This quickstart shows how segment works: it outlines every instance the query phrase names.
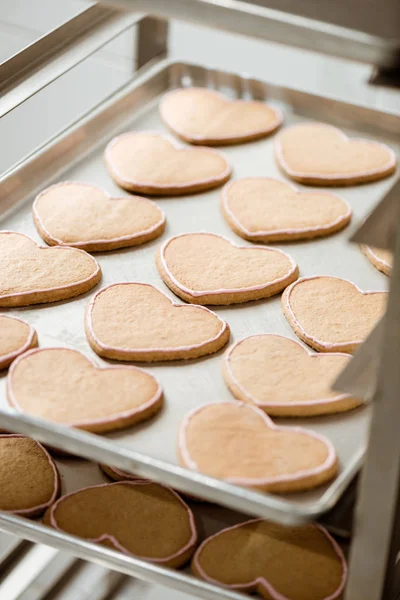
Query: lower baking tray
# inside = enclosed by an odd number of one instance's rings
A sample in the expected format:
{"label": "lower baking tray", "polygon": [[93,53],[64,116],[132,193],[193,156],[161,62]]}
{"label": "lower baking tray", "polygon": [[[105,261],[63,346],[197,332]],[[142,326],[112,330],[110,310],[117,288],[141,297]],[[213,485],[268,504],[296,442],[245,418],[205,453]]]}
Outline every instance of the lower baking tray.
{"label": "lower baking tray", "polygon": [[[0,378],[0,424],[4,428],[28,434],[46,443],[95,461],[113,465],[249,514],[262,516],[286,523],[299,523],[314,519],[332,508],[360,467],[365,448],[371,408],[364,407],[346,414],[308,419],[296,419],[295,424],[309,428],[328,437],[336,448],[340,463],[340,475],[331,483],[313,491],[282,496],[254,492],[177,467],[176,440],[179,426],[187,412],[207,402],[233,400],[221,375],[222,351],[208,358],[192,361],[144,366],[159,380],[165,391],[165,407],[156,418],[135,428],[105,436],[98,436],[11,413],[5,397],[5,377]],[[231,97],[265,99],[283,111],[286,125],[312,118],[340,126],[347,134],[385,141],[399,153],[400,120],[398,116],[269,84],[241,76],[187,64],[163,61],[126,86],[5,174],[0,183],[0,227],[26,233],[40,242],[31,217],[31,204],[36,193],[52,183],[67,179],[97,184],[113,195],[121,195],[121,191],[113,182],[105,169],[102,156],[105,145],[114,135],[127,130],[165,130],[158,115],[158,101],[165,91],[174,87],[197,85],[218,89]],[[354,213],[353,224],[342,232],[324,239],[282,245],[299,264],[301,275],[332,275],[350,279],[363,289],[385,289],[389,280],[371,265],[357,247],[347,243],[350,235],[394,182],[392,177],[380,182],[341,189],[340,193],[352,206]],[[91,350],[84,335],[83,314],[91,293],[70,301],[8,311],[22,316],[37,329],[41,346],[71,346],[102,362]],[[181,232],[206,231],[220,233],[237,242],[237,238],[224,221],[219,206],[220,189],[192,196],[156,200],[167,214],[167,228],[163,239]],[[279,296],[271,299],[215,309],[218,314],[230,324],[233,341],[262,331],[296,337],[282,314]],[[163,287],[155,266],[154,255],[160,239],[140,247],[97,254],[103,273],[102,286],[117,281],[143,281]],[[223,149],[234,169],[234,177],[263,176],[282,177],[273,159],[273,137],[255,142]],[[64,472],[64,492],[92,483],[95,466],[83,461],[75,461]],[[294,420],[280,419],[280,424],[291,425]]]}

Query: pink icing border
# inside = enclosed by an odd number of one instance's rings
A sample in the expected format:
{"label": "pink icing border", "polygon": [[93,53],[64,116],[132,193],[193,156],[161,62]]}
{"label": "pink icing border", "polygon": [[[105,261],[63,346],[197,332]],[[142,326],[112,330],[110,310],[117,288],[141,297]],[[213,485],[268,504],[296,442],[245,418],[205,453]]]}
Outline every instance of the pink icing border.
{"label": "pink icing border", "polygon": [[50,186],[38,194],[33,202],[32,209],[34,217],[40,224],[41,228],[45,231],[48,237],[59,245],[78,248],[83,245],[96,244],[104,244],[128,240],[133,240],[141,236],[151,233],[166,222],[166,217],[164,211],[153,201],[142,196],[135,197],[145,202],[149,203],[156,207],[160,213],[161,219],[154,225],[149,228],[130,235],[126,235],[107,239],[99,239],[74,242],[65,242],[53,236],[47,229],[44,224],[42,219],[38,213],[37,206],[42,196],[51,190],[62,186],[77,185],[91,188],[103,194],[107,199],[111,199],[117,201],[122,199],[128,200],[136,196],[117,197],[112,196],[100,187],[95,185],[74,181],[67,180]]}
{"label": "pink icing border", "polygon": [[331,276],[321,276],[317,275],[317,276],[304,277],[300,278],[288,286],[285,291],[286,295],[286,302],[285,306],[290,315],[291,320],[295,325],[307,339],[319,345],[324,348],[329,349],[335,348],[340,349],[348,346],[349,345],[361,344],[364,340],[351,340],[344,342],[332,343],[328,342],[324,342],[308,334],[303,328],[295,316],[290,305],[290,295],[295,285],[299,284],[305,281],[317,279],[336,279],[350,284],[357,289],[357,291],[363,295],[369,295],[381,293],[389,293],[385,290],[363,291],[355,284],[347,279]]}
{"label": "pink icing border", "polygon": [[344,353],[332,353],[328,355],[311,351],[299,342],[288,337],[276,334],[256,334],[247,337],[233,344],[226,352],[224,356],[224,362],[229,375],[235,386],[237,386],[245,396],[259,407],[281,407],[314,406],[330,404],[334,404],[341,400],[352,397],[348,394],[338,394],[335,398],[313,400],[308,402],[306,401],[298,401],[291,403],[280,403],[273,404],[260,401],[247,391],[245,387],[237,380],[232,371],[229,361],[232,352],[241,344],[250,339],[256,338],[277,337],[288,340],[300,347],[310,358],[321,358],[335,356],[344,356],[350,358],[351,355]]}
{"label": "pink icing border", "polygon": [[99,370],[133,370],[142,372],[155,381],[157,385],[157,390],[153,397],[144,404],[136,408],[117,413],[108,418],[100,418],[76,422],[64,422],[63,424],[71,427],[80,428],[85,426],[106,423],[112,423],[119,420],[128,418],[136,414],[140,414],[159,401],[162,396],[162,388],[153,375],[136,366],[119,365],[103,366],[98,365],[78,350],[64,347],[55,347],[51,348],[36,348],[29,351],[14,361],[8,373],[7,380],[7,390],[10,403],[15,409],[22,413],[27,413],[18,403],[15,397],[12,386],[12,379],[15,373],[14,372],[18,366],[26,357],[42,352],[66,351],[77,354],[85,358],[90,365]]}
{"label": "pink icing border", "polygon": [[[271,247],[258,245],[248,246],[241,246],[233,242],[226,237],[218,234],[205,232],[194,232],[175,235],[167,240],[160,248],[160,258],[162,265],[168,276],[178,288],[194,297],[200,297],[206,295],[215,295],[229,293],[235,293],[260,290],[267,289],[273,285],[285,280],[293,274],[298,267],[290,255],[280,249]],[[253,250],[257,249],[268,252],[277,253],[285,256],[292,266],[290,271],[286,273],[283,277],[273,280],[263,285],[258,285],[240,288],[208,290],[193,290],[185,286],[178,281],[171,272],[168,267],[164,253],[169,243],[178,238],[189,236],[196,236],[198,235],[207,235],[216,237],[224,240],[236,248],[243,250]]]}
{"label": "pink icing border", "polygon": [[[222,191],[222,200],[224,209],[235,224],[237,228],[249,237],[257,238],[261,235],[271,235],[288,234],[318,231],[324,231],[344,221],[348,218],[352,216],[352,209],[346,200],[339,196],[330,192],[309,190],[301,191],[297,186],[279,179],[267,177],[245,177],[240,179],[229,182],[225,185]],[[328,195],[342,202],[347,209],[347,212],[330,223],[326,225],[321,225],[305,227],[269,230],[260,230],[253,232],[246,229],[236,217],[229,206],[229,200],[228,196],[229,188],[239,182],[248,180],[269,182],[270,181],[282,183],[288,187],[294,192],[300,196],[304,194],[313,195]]]}
{"label": "pink icing border", "polygon": [[236,407],[239,406],[255,411],[269,429],[283,431],[288,431],[305,435],[312,437],[324,443],[328,451],[328,455],[324,463],[317,467],[311,469],[299,471],[295,474],[282,475],[266,478],[227,477],[223,480],[233,484],[246,486],[267,485],[274,483],[296,481],[312,475],[318,475],[331,468],[336,463],[336,454],[332,443],[326,438],[310,430],[298,427],[278,426],[260,409],[247,403],[241,402],[223,402],[221,403],[209,403],[195,409],[186,415],[181,425],[178,435],[178,445],[183,462],[187,468],[199,472],[201,471],[196,463],[191,457],[186,441],[186,430],[191,419],[196,417],[197,413],[212,406],[219,406],[223,405]]}
{"label": "pink icing border", "polygon": [[26,342],[19,348],[9,353],[4,355],[0,354],[0,370],[2,369],[1,364],[6,363],[10,360],[12,360],[29,349],[36,334],[36,330],[28,323],[24,320],[18,317],[12,316],[10,315],[0,314],[0,318],[12,319],[20,322],[28,326],[29,330],[29,334]]}
{"label": "pink icing border", "polygon": [[[381,173],[397,164],[396,154],[390,147],[385,144],[362,138],[349,138],[344,132],[337,128],[328,124],[320,122],[311,122],[311,121],[290,126],[284,129],[277,137],[275,141],[275,151],[279,162],[289,176],[296,177],[311,177],[323,181],[333,181],[337,179],[353,179],[356,177],[362,177]],[[346,141],[353,141],[364,142],[384,148],[389,153],[390,157],[388,164],[384,167],[372,169],[350,174],[332,174],[328,175],[316,173],[306,173],[293,170],[287,164],[284,158],[282,146],[280,138],[285,131],[296,128],[304,125],[309,125],[333,129]]]}
{"label": "pink icing border", "polygon": [[[245,139],[249,136],[265,133],[267,135],[271,133],[281,126],[283,122],[283,114],[281,110],[261,101],[254,100],[230,99],[223,94],[214,90],[206,88],[201,88],[194,86],[196,87],[184,88],[177,88],[166,93],[161,100],[159,107],[160,114],[165,123],[184,138],[189,138],[196,141],[204,141],[205,145],[207,145],[207,140],[211,139],[220,140]],[[274,124],[267,128],[263,127],[262,128],[249,130],[247,134],[238,137],[237,135],[229,135],[214,137],[211,135],[207,137],[199,135],[191,135],[189,136],[183,131],[181,129],[171,125],[169,120],[165,115],[165,104],[168,97],[186,89],[196,89],[204,91],[222,98],[228,103],[236,103],[245,104],[249,102],[257,102],[265,106],[275,112],[276,120]]]}
{"label": "pink icing border", "polygon": [[126,481],[100,484],[86,487],[70,493],[63,496],[53,504],[50,510],[50,522],[52,527],[59,531],[65,531],[58,526],[55,514],[58,505],[65,499],[78,494],[89,489],[100,488],[110,486],[119,486],[123,485],[134,486],[157,485],[169,491],[181,504],[187,511],[189,515],[189,523],[191,532],[191,536],[188,542],[179,550],[167,557],[163,558],[151,558],[132,554],[123,546],[118,541],[113,535],[105,533],[96,538],[85,538],[90,542],[95,543],[99,543],[103,541],[109,541],[120,551],[127,555],[154,563],[164,563],[180,556],[190,549],[197,541],[197,531],[194,516],[188,505],[184,501],[173,489],[163,485],[141,480],[142,481]]}
{"label": "pink icing border", "polygon": [[[81,253],[90,258],[96,266],[96,270],[89,276],[83,279],[67,284],[41,289],[34,289],[27,291],[0,295],[0,300],[13,297],[23,297],[30,294],[47,292],[55,290],[66,289],[70,289],[75,286],[91,280],[101,272],[99,263],[86,251],[76,248],[72,248],[68,246],[57,246],[51,247],[45,246],[41,246],[31,237],[25,234],[8,230],[1,230],[0,235],[7,234],[17,235],[25,237],[35,244],[35,246],[41,250],[50,251],[63,251],[68,248],[72,251]],[[44,303],[50,302],[48,301]]]}
{"label": "pink icing border", "polygon": [[[167,190],[170,188],[185,189],[193,186],[215,182],[219,182],[232,174],[232,168],[224,154],[211,148],[198,146],[198,148],[187,147],[176,142],[171,136],[154,131],[148,131],[135,131],[127,132],[115,137],[110,141],[105,150],[105,159],[113,175],[123,181],[136,186],[148,186],[154,189]],[[157,183],[145,181],[137,181],[131,179],[127,179],[121,175],[118,168],[114,166],[111,157],[111,148],[122,138],[129,137],[138,135],[139,134],[144,134],[162,138],[170,143],[173,148],[177,150],[183,150],[186,152],[202,152],[212,153],[222,158],[226,164],[226,168],[220,175],[203,179],[194,180],[184,183]]]}
{"label": "pink icing border", "polygon": [[[205,345],[217,340],[223,335],[227,327],[227,323],[223,320],[214,312],[203,306],[195,305],[179,304],[174,302],[157,287],[147,283],[137,282],[117,282],[101,288],[93,297],[89,304],[86,319],[86,323],[92,337],[101,348],[107,350],[115,350],[122,353],[145,352],[151,352],[168,353],[172,351],[186,350],[190,350],[194,348],[200,348]],[[170,301],[171,305],[177,308],[195,309],[201,309],[211,314],[219,320],[222,324],[222,329],[216,336],[198,344],[189,345],[170,348],[144,348],[140,350],[136,349],[125,349],[103,344],[97,337],[92,326],[92,311],[98,296],[105,291],[114,286],[122,286],[124,285],[138,285],[150,287],[158,291],[159,293]]]}
{"label": "pink icing border", "polygon": [[[203,541],[196,551],[193,560],[197,570],[203,579],[211,583],[215,583],[231,589],[241,589],[249,587],[249,585],[255,585],[262,584],[274,600],[292,600],[289,598],[279,593],[265,578],[261,576],[250,582],[245,584],[225,584],[207,575],[201,566],[199,558],[204,547],[212,540],[228,531],[234,530],[249,524],[263,522],[263,519],[257,518],[226,528],[209,537]],[[340,596],[344,589],[347,579],[348,569],[344,555],[340,547],[326,529],[318,524],[311,524],[316,528],[320,530],[331,544],[341,563],[343,572],[341,583],[337,590],[322,600],[334,600]]]}
{"label": "pink icing border", "polygon": [[381,266],[385,266],[386,268],[390,270],[392,269],[392,265],[378,257],[377,255],[370,246],[366,245],[363,247],[365,248],[365,252],[368,257],[369,258],[375,260],[377,264]]}
{"label": "pink icing border", "polygon": [[49,463],[53,471],[54,477],[54,489],[53,493],[51,497],[46,503],[29,508],[25,509],[15,510],[7,510],[3,512],[10,513],[20,515],[28,515],[41,512],[45,510],[54,503],[60,492],[60,480],[58,471],[56,466],[53,460],[47,451],[39,442],[28,437],[23,435],[17,434],[0,434],[0,438],[19,438],[28,439],[35,442],[45,456]]}

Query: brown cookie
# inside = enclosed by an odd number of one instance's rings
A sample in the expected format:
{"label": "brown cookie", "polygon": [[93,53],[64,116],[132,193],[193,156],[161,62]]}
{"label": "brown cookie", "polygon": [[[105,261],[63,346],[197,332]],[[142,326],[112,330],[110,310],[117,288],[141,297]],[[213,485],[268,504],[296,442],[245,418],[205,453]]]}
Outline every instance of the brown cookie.
{"label": "brown cookie", "polygon": [[324,528],[318,525],[310,524],[299,526],[287,526],[256,519],[227,528],[208,538],[201,544],[192,560],[192,571],[199,577],[211,583],[216,583],[235,590],[247,593],[258,593],[267,600],[334,600],[342,597],[347,577],[347,566],[343,553],[338,545]]}
{"label": "brown cookie", "polygon": [[259,407],[271,416],[284,417],[312,416],[347,411],[362,404],[362,401],[351,396],[333,391],[331,385],[348,363],[351,357],[346,354],[318,354],[307,350],[296,341],[279,335],[264,334],[251,336],[235,343],[224,355],[223,368],[224,379],[235,398]]}
{"label": "brown cookie", "polygon": [[197,540],[197,533],[193,513],[176,492],[169,488],[155,483],[143,481],[125,481],[88,487],[61,497],[49,510],[46,516],[46,523],[60,531],[79,536],[91,542],[103,544],[134,557],[161,565],[177,568],[185,563],[192,556]]}
{"label": "brown cookie", "polygon": [[339,129],[328,124],[309,122],[285,128],[276,139],[275,151],[278,164],[285,173],[294,180],[313,185],[351,185],[381,179],[393,173],[396,169],[397,161],[395,153],[387,146],[383,144],[364,139],[350,139]]}
{"label": "brown cookie", "polygon": [[99,464],[100,469],[111,479],[114,481],[122,481],[131,480],[135,481],[139,480],[143,480],[143,479],[127,472],[121,470],[115,467],[111,467],[104,464]]}
{"label": "brown cookie", "polygon": [[140,283],[118,283],[101,289],[93,298],[86,310],[85,327],[88,340],[93,349],[101,356],[118,360],[155,361],[195,358],[216,352],[228,342],[230,333],[228,324],[211,311],[201,306],[187,306],[174,303],[158,289],[148,284]]}
{"label": "brown cookie", "polygon": [[246,403],[217,403],[205,405],[188,414],[182,424],[179,432],[178,451],[181,464],[190,469],[235,484],[255,489],[278,493],[307,490],[322,484],[336,476],[338,466],[335,451],[329,440],[309,430],[292,427],[277,427],[263,411]]}
{"label": "brown cookie", "polygon": [[0,231],[0,306],[7,307],[14,307],[47,302],[53,302],[73,297],[85,293],[96,285],[101,280],[101,268],[94,258],[82,250],[66,247],[60,247],[50,248],[38,246],[32,238],[23,234],[9,231]]}
{"label": "brown cookie", "polygon": [[35,329],[22,319],[12,316],[0,315],[0,370],[8,367],[19,355],[31,348],[38,346],[38,338]]}
{"label": "brown cookie", "polygon": [[231,174],[231,168],[226,159],[223,155],[209,148],[187,148],[179,145],[167,136],[152,132],[129,132],[114,138],[108,145],[105,152],[105,161],[110,174],[117,184],[129,191],[152,195],[181,195],[205,190],[220,186],[228,180]]}
{"label": "brown cookie", "polygon": [[60,486],[58,470],[53,460],[41,444],[34,440],[24,436],[15,434],[5,435],[0,433],[0,510],[28,517],[36,517],[43,513],[56,499],[60,492]]}
{"label": "brown cookie", "polygon": [[70,246],[92,252],[111,250],[131,246],[135,246],[159,237],[165,229],[165,214],[153,201],[137,196],[113,198],[100,188],[84,183],[68,181],[51,186],[40,193],[33,203],[33,216],[36,227],[42,238],[50,245]]}
{"label": "brown cookie", "polygon": [[265,247],[238,246],[223,236],[210,233],[188,233],[175,236],[166,241],[159,250],[156,260],[159,272],[163,280],[174,293],[188,302],[205,305],[206,304],[222,305],[245,302],[271,296],[280,292],[298,277],[298,267],[291,257],[281,250]]}
{"label": "brown cookie", "polygon": [[281,125],[283,119],[281,111],[259,101],[231,100],[222,94],[211,89],[194,87],[174,90],[166,94],[160,102],[160,114],[167,126],[184,140],[193,144],[216,145],[222,145],[235,144],[265,137],[273,132]]}
{"label": "brown cookie", "polygon": [[222,211],[226,220],[233,231],[245,239],[256,242],[273,242],[291,240],[309,239],[329,235],[342,229],[350,222],[352,210],[346,201],[332,193],[315,191],[301,191],[293,185],[275,179],[250,177],[230,182],[224,188],[222,194]]}
{"label": "brown cookie", "polygon": [[392,268],[393,262],[393,255],[391,251],[363,245],[361,247],[362,251],[367,257],[372,264],[379,270],[389,276],[391,275]]}
{"label": "brown cookie", "polygon": [[310,346],[321,352],[344,352],[353,353],[369,334],[375,325],[385,312],[388,293],[384,291],[362,291],[354,283],[339,278],[326,276],[302,277],[286,289],[282,297],[283,312],[296,335]]}
{"label": "brown cookie", "polygon": [[150,418],[162,407],[162,389],[152,375],[134,366],[113,366],[101,367],[97,365],[79,351],[66,348],[45,348],[30,351],[15,361],[9,371],[7,382],[7,396],[10,404],[18,411],[70,426],[94,432],[103,432],[121,429]]}

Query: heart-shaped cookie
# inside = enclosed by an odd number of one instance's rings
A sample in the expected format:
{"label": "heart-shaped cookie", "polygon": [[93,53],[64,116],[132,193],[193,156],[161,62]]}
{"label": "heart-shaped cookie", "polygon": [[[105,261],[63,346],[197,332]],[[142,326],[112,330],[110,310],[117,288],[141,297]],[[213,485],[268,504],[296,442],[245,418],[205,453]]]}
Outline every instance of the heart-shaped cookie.
{"label": "heart-shaped cookie", "polygon": [[383,315],[385,311],[388,293],[384,291],[372,291],[364,292],[351,282],[340,278],[326,276],[303,277],[286,289],[282,297],[282,303],[283,311],[289,323],[298,337],[312,347],[321,352],[333,352],[340,351],[353,353],[369,334],[374,326]]}
{"label": "heart-shaped cookie", "polygon": [[209,148],[187,148],[179,145],[167,136],[152,132],[129,132],[114,138],[108,145],[105,152],[106,165],[112,177],[119,186],[129,191],[153,195],[181,195],[218,187],[229,179],[232,169],[223,155]]}
{"label": "heart-shaped cookie", "polygon": [[115,467],[112,467],[104,464],[100,464],[99,467],[108,477],[114,481],[122,481],[131,480],[135,481],[139,480],[143,480],[143,479],[125,471],[123,471]]}
{"label": "heart-shaped cookie", "polygon": [[176,568],[185,563],[192,556],[197,540],[197,533],[193,513],[176,492],[169,488],[156,483],[144,481],[126,481],[88,487],[71,493],[62,497],[52,505],[46,514],[45,522],[56,529],[86,539],[91,542],[104,544],[131,556],[162,565]]}
{"label": "heart-shaped cookie", "polygon": [[58,471],[54,462],[43,446],[36,441],[21,435],[12,434],[8,435],[0,435],[0,510],[24,516],[33,517],[41,515],[56,499],[60,492],[60,483]]}
{"label": "heart-shaped cookie", "polygon": [[393,255],[391,251],[368,246],[361,246],[362,251],[367,257],[372,264],[379,270],[389,276],[391,275],[392,268],[393,262]]}
{"label": "heart-shaped cookie", "polygon": [[285,128],[276,139],[275,151],[278,163],[285,173],[294,180],[313,185],[354,185],[359,183],[377,180],[392,174],[396,169],[397,160],[394,152],[387,145],[363,139],[350,139],[339,129],[327,124],[307,122]]}
{"label": "heart-shaped cookie", "polygon": [[224,356],[223,369],[224,379],[236,399],[256,405],[271,416],[311,416],[346,411],[360,405],[362,401],[331,390],[331,385],[350,360],[350,356],[346,354],[318,354],[308,351],[298,342],[282,336],[269,334],[251,336],[238,342],[228,349]]}
{"label": "heart-shaped cookie", "polygon": [[66,247],[60,247],[50,248],[38,246],[32,238],[23,234],[9,231],[0,231],[0,307],[14,307],[40,303],[57,301],[73,297],[86,292],[96,285],[101,280],[101,273],[100,266],[94,258],[82,250]]}
{"label": "heart-shaped cookie", "polygon": [[215,352],[228,342],[230,334],[229,326],[213,312],[201,306],[190,306],[175,304],[163,293],[151,285],[142,283],[118,283],[101,289],[93,298],[87,308],[85,324],[87,337],[91,346],[99,355],[119,360],[153,361],[195,358]]}
{"label": "heart-shaped cookie", "polygon": [[7,382],[7,396],[10,404],[18,411],[59,423],[94,432],[102,432],[111,431],[127,427],[151,417],[162,407],[162,390],[153,376],[139,368],[131,366],[119,366],[99,367],[84,355],[76,350],[58,347],[38,349],[28,352],[15,361],[9,371]]}
{"label": "heart-shaped cookie", "polygon": [[172,91],[166,94],[160,102],[160,114],[167,126],[184,140],[193,144],[216,145],[223,145],[240,143],[264,137],[276,130],[281,125],[283,118],[281,112],[262,102],[258,101],[231,100],[220,93],[206,88],[186,88]]}
{"label": "heart-shaped cookie", "polygon": [[222,194],[222,211],[226,220],[234,232],[248,240],[258,242],[272,242],[290,240],[308,239],[325,236],[344,228],[350,222],[352,210],[346,201],[335,195],[327,192],[300,192],[295,186],[270,178],[244,178],[227,184],[224,188]]}
{"label": "heart-shaped cookie", "polygon": [[97,186],[76,182],[61,182],[46,189],[37,196],[33,204],[33,218],[39,234],[50,245],[70,246],[89,251],[103,251],[138,245],[159,237],[165,229],[165,214],[153,201],[137,196],[113,198]]}
{"label": "heart-shaped cookie", "polygon": [[250,247],[238,246],[223,236],[210,233],[188,233],[172,237],[163,244],[157,255],[157,267],[163,280],[174,293],[189,303],[223,305],[244,302],[268,297],[281,292],[286,286],[298,278],[298,267],[291,257],[281,250],[264,247]]}
{"label": "heart-shaped cookie", "polygon": [[208,538],[201,544],[192,560],[192,570],[198,576],[211,583],[215,583],[246,593],[258,593],[267,600],[333,600],[341,598],[347,578],[347,566],[342,550],[325,529],[319,525],[309,524],[301,526],[287,526],[256,519],[227,528]]}
{"label": "heart-shaped cookie", "polygon": [[306,490],[320,485],[333,478],[337,472],[337,460],[334,448],[326,438],[306,429],[276,426],[263,411],[246,403],[229,403],[225,402],[206,405],[189,413],[181,425],[178,445],[179,457],[182,465],[192,470],[242,486],[277,493]]}
{"label": "heart-shaped cookie", "polygon": [[22,319],[10,316],[0,315],[0,370],[8,367],[17,356],[38,345],[38,340],[36,330]]}

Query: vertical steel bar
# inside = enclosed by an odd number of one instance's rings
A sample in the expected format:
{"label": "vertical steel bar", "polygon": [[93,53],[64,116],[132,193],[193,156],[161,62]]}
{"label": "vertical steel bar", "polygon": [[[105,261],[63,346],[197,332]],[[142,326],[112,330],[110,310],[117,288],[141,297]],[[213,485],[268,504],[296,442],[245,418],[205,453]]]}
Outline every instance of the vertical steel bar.
{"label": "vertical steel bar", "polygon": [[136,42],[137,46],[136,61],[136,67],[137,71],[151,60],[155,58],[161,58],[167,56],[168,40],[168,21],[154,17],[145,17],[138,23],[137,30],[137,38]]}

